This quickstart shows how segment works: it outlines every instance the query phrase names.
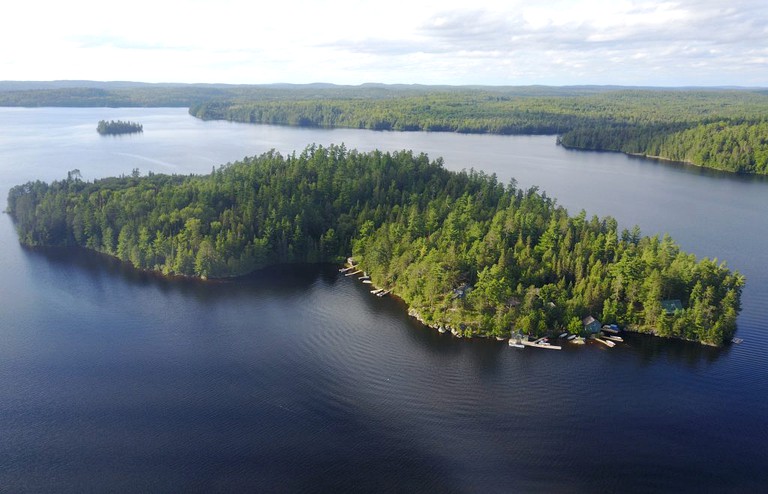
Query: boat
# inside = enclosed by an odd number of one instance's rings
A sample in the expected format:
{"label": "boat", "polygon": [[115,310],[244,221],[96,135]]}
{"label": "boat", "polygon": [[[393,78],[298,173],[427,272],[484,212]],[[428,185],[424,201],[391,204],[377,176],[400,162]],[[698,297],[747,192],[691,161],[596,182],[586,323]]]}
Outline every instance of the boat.
{"label": "boat", "polygon": [[444,333],[446,332],[446,328],[444,326],[440,326],[438,329],[439,333]]}
{"label": "boat", "polygon": [[739,344],[743,342],[743,339],[735,337],[730,341],[735,344]]}
{"label": "boat", "polygon": [[615,345],[616,344],[612,341],[596,337],[594,340],[599,342],[609,347],[614,347]]}
{"label": "boat", "polygon": [[497,341],[504,341],[505,339],[504,337],[498,336],[496,338]]}
{"label": "boat", "polygon": [[610,340],[617,342],[622,342],[624,341],[622,337],[617,336],[613,335],[605,335],[604,338]]}
{"label": "boat", "polygon": [[575,337],[575,338],[570,340],[571,342],[572,343],[581,345],[585,344],[585,339],[582,337]]}
{"label": "boat", "polygon": [[571,335],[567,337],[567,340],[571,341],[572,340],[576,338],[576,335]]}
{"label": "boat", "polygon": [[564,338],[568,336],[568,333],[566,332],[564,332],[559,335],[559,338]]}
{"label": "boat", "polygon": [[509,346],[515,348],[525,348],[525,346],[521,344],[518,340],[512,339],[510,339],[508,343]]}
{"label": "boat", "polygon": [[619,332],[618,326],[614,324],[610,324],[612,325],[603,325],[601,329],[602,331],[607,333],[618,334]]}
{"label": "boat", "polygon": [[372,284],[372,281],[370,279],[366,279],[362,281],[364,282],[362,283],[367,284]]}

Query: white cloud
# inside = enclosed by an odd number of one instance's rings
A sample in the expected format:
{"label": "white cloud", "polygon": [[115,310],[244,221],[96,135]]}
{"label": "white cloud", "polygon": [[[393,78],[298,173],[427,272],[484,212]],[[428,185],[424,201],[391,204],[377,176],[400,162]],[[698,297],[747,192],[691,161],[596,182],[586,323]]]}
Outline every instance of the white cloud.
{"label": "white cloud", "polygon": [[559,0],[545,4],[494,0],[422,2],[395,0],[388,2],[349,0],[254,2],[239,0],[134,0],[126,9],[103,8],[103,1],[71,0],[67,2],[14,2],[6,7],[5,26],[0,32],[0,76],[4,79],[76,79],[251,83],[324,81],[340,83],[385,82],[448,84],[526,84],[765,85],[768,75],[765,61],[768,56],[768,13],[763,0],[688,0],[666,1],[634,0]]}

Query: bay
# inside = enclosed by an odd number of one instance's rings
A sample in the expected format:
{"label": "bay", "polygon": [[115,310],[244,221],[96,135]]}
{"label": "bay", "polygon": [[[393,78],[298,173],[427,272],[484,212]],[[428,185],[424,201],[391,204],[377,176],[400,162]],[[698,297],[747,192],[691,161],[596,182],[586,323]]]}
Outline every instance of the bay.
{"label": "bay", "polygon": [[[638,336],[611,350],[589,345],[560,352],[517,351],[495,341],[455,339],[429,331],[408,317],[398,300],[371,297],[363,284],[340,276],[334,266],[278,266],[238,281],[211,283],[166,280],[87,252],[20,248],[8,215],[0,217],[0,486],[9,492],[156,491],[432,491],[437,492],[756,491],[768,482],[765,336],[768,270],[763,245],[768,232],[767,181],[614,154],[572,151],[556,146],[554,136],[523,137],[293,128],[200,121],[180,109],[123,109],[1,108],[0,113],[0,196],[24,181],[60,179],[77,167],[85,180],[132,172],[209,173],[212,167],[272,149],[289,154],[311,144],[341,143],[355,149],[411,149],[444,159],[446,168],[483,170],[525,188],[537,185],[571,212],[614,216],[623,228],[638,224],[646,235],[669,232],[687,252],[724,259],[748,278],[737,335],[746,341],[720,349]],[[101,118],[142,122],[144,134],[109,137],[99,136],[94,128]]]}

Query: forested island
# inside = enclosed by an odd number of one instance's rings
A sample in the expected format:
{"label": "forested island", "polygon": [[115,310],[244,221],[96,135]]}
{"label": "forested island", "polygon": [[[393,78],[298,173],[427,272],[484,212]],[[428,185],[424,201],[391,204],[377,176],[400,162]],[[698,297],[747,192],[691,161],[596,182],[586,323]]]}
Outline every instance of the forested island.
{"label": "forested island", "polygon": [[[174,275],[208,278],[236,277],[275,263],[338,262],[351,253],[377,286],[391,290],[428,324],[450,326],[464,335],[509,336],[511,329],[538,336],[554,330],[580,333],[582,318],[589,315],[636,331],[718,345],[731,338],[735,330],[744,278],[716,260],[700,259],[681,251],[669,237],[643,237],[638,228],[620,230],[614,218],[588,218],[583,211],[573,216],[535,188],[524,190],[478,171],[449,172],[440,163],[407,151],[361,153],[341,146],[313,147],[286,156],[272,152],[216,168],[207,176],[149,175],[82,181],[78,172],[54,183],[32,182],[10,189],[7,210],[15,221],[21,243],[31,246],[78,246],[114,256],[138,268]],[[671,312],[663,301],[678,300],[681,306]]]}
{"label": "forested island", "polygon": [[115,135],[133,133],[143,133],[143,125],[132,122],[117,120],[118,121],[110,120],[111,121],[100,120],[97,125],[97,132],[102,135]]}

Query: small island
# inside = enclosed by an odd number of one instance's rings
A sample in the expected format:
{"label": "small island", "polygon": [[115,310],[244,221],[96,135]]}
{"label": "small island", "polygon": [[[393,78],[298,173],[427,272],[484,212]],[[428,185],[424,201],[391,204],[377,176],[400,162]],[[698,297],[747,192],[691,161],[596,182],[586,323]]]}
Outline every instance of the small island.
{"label": "small island", "polygon": [[135,122],[117,120],[117,121],[112,120],[108,121],[104,120],[99,120],[97,127],[97,132],[102,135],[113,135],[135,133],[143,133],[143,125]]}

